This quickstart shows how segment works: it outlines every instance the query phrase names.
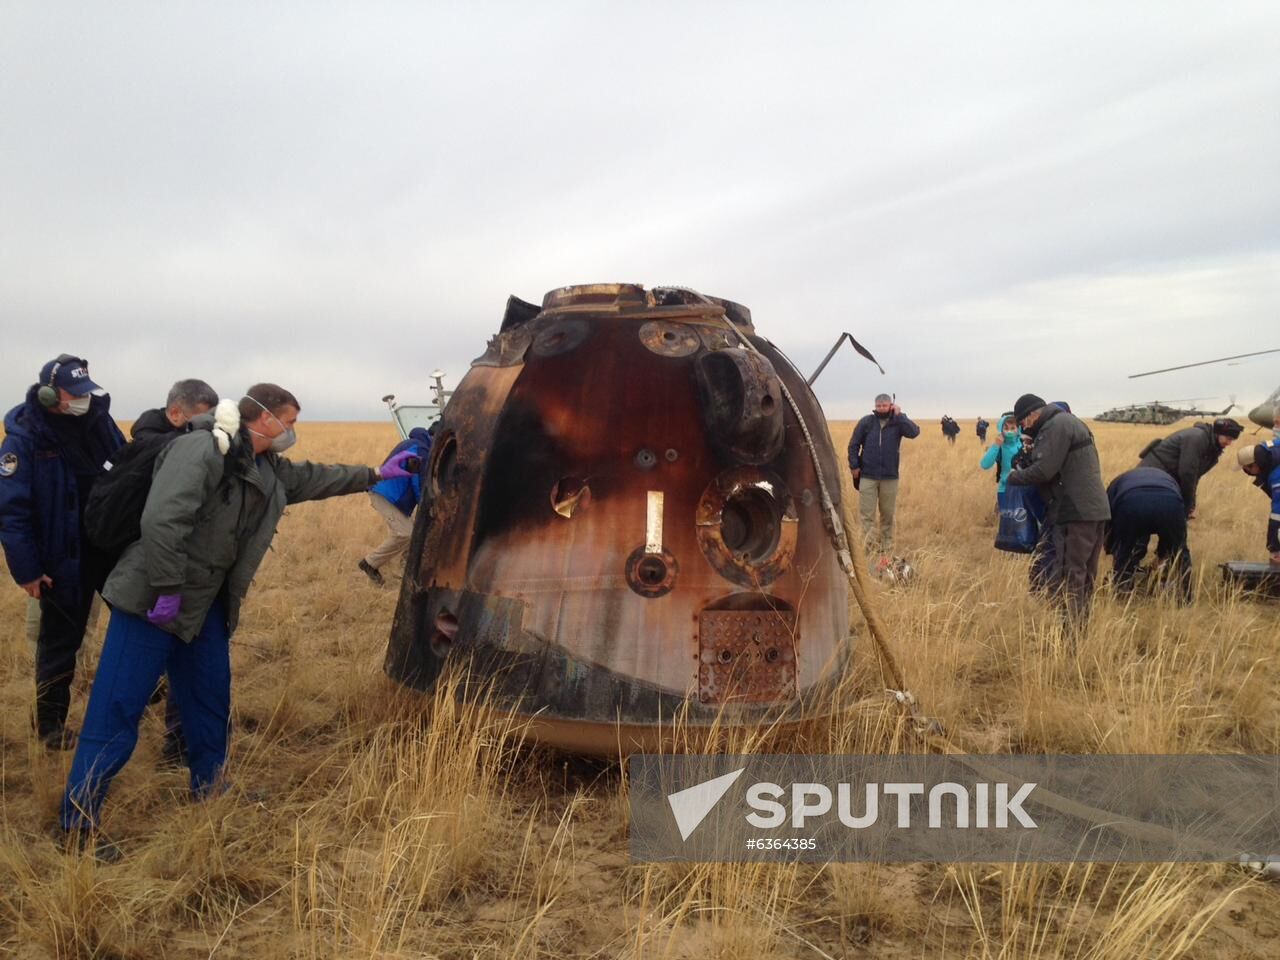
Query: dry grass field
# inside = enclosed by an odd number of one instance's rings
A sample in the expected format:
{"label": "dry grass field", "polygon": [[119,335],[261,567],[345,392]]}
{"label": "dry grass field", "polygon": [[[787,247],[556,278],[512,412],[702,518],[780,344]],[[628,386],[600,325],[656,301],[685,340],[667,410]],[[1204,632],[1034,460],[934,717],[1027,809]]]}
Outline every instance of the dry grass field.
{"label": "dry grass field", "polygon": [[[1280,955],[1280,890],[1226,865],[831,865],[631,865],[627,857],[627,786],[616,765],[592,764],[521,745],[520,730],[455,705],[449,695],[406,695],[383,677],[380,664],[397,593],[370,585],[354,564],[384,533],[364,495],[289,508],[233,641],[234,726],[229,773],[240,789],[202,805],[189,802],[184,775],[157,768],[162,724],[148,715],[137,751],[108,800],[106,831],[127,849],[119,865],[60,853],[48,836],[71,755],[41,751],[30,731],[32,656],[22,630],[25,596],[5,578],[0,614],[7,625],[0,648],[0,954],[17,958],[712,957],[1273,958]],[[981,450],[969,424],[953,448],[930,420],[919,440],[905,444],[897,548],[916,566],[917,580],[906,587],[875,586],[875,597],[921,703],[970,751],[1040,753],[1277,752],[1280,748],[1279,609],[1222,591],[1216,564],[1231,558],[1262,558],[1267,505],[1228,458],[1204,480],[1191,543],[1200,584],[1196,606],[1184,610],[1153,599],[1122,606],[1105,589],[1077,653],[1067,653],[1051,613],[1024,592],[1026,560],[992,551],[994,481],[976,467]],[[858,659],[837,714],[813,728],[809,749],[835,751],[922,750],[885,698],[875,657],[857,613]],[[302,421],[294,458],[375,463],[396,439],[390,424],[314,424]],[[1106,477],[1128,468],[1144,442],[1170,428],[1095,425]],[[106,617],[87,642],[71,709],[79,725]],[[838,422],[832,432],[842,452],[852,425]]]}

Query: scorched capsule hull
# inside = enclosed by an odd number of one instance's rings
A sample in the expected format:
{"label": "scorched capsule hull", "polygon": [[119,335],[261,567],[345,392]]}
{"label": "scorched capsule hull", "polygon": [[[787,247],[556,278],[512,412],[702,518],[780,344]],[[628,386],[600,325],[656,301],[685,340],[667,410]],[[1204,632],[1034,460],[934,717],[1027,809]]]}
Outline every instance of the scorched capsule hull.
{"label": "scorched capsule hull", "polygon": [[[848,584],[832,544],[804,421],[831,498],[839,508],[839,472],[823,413],[803,378],[771,343],[756,335],[746,308],[682,289],[601,284],[561,288],[546,295],[541,308],[511,298],[500,331],[458,385],[443,412],[428,465],[385,665],[392,679],[428,691],[450,666],[468,666],[462,697],[484,686],[491,707],[531,719],[532,738],[576,752],[608,755],[670,747],[674,717],[691,726],[790,722],[841,679],[850,650]],[[783,395],[784,383],[801,417]]]}

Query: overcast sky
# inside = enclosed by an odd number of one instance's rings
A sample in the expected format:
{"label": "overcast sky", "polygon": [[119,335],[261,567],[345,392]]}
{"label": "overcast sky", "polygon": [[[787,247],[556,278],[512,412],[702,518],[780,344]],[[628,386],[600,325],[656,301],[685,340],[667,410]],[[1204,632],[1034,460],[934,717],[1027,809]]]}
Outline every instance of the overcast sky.
{"label": "overcast sky", "polygon": [[382,394],[426,400],[429,371],[440,366],[456,382],[496,329],[508,293],[536,301],[551,287],[594,280],[683,285],[748,304],[759,329],[809,372],[842,330],[852,331],[885,365],[886,377],[851,352],[840,354],[816,386],[830,418],[860,415],[878,390],[894,392],[912,415],[993,416],[1028,389],[1091,414],[1116,403],[1193,396],[1257,402],[1280,381],[1278,357],[1129,382],[1127,373],[1280,344],[1280,5],[1273,2],[1112,4],[670,3],[32,3],[0,2],[0,406],[17,404],[45,361],[63,350],[85,356],[122,419],[161,402],[172,379],[199,375],[229,396],[264,378],[294,389],[309,419],[383,418]]}

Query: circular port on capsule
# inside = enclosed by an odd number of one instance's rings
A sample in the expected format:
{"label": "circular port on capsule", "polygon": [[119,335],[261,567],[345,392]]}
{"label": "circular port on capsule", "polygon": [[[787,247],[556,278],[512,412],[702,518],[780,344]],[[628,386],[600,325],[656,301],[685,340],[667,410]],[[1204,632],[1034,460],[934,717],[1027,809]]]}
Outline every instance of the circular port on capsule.
{"label": "circular port on capsule", "polygon": [[758,563],[769,557],[776,548],[781,534],[782,508],[773,495],[758,487],[747,487],[732,494],[725,502],[721,518],[721,533],[725,546],[734,554],[751,563]]}

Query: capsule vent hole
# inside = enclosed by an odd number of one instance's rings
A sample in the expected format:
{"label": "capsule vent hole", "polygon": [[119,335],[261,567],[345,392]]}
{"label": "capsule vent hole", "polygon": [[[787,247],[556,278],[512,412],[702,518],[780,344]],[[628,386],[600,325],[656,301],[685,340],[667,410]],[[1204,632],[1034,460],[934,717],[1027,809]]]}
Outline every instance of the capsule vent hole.
{"label": "capsule vent hole", "polygon": [[638,579],[643,583],[650,586],[656,586],[662,583],[667,577],[667,565],[660,557],[650,556],[641,560],[636,569]]}

